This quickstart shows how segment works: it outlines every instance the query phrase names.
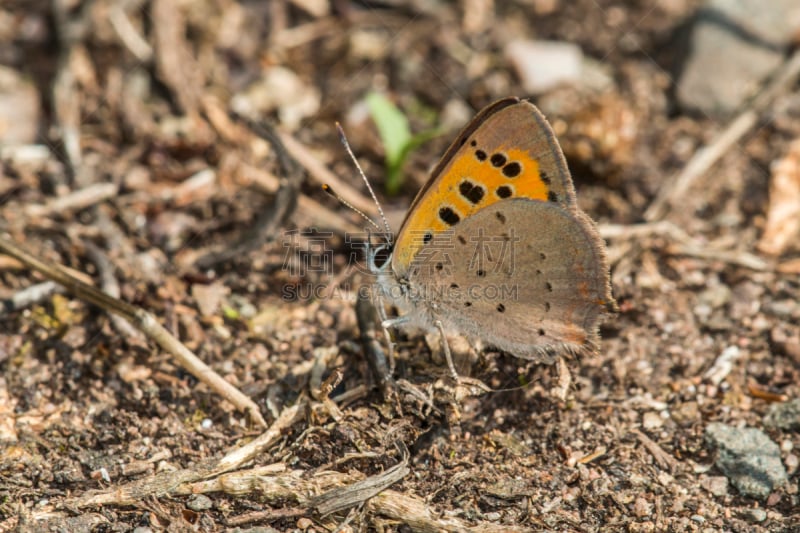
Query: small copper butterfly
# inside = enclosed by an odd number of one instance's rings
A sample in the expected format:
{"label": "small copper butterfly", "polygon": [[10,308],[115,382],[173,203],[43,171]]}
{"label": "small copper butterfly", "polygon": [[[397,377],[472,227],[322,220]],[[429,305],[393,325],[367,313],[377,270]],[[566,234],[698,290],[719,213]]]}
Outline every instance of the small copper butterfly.
{"label": "small copper butterfly", "polygon": [[549,123],[533,104],[513,97],[495,102],[478,113],[450,146],[414,200],[395,239],[367,251],[368,268],[376,275],[379,298],[396,306],[400,315],[388,319],[382,302],[379,307],[385,328],[440,330],[452,372],[445,334],[458,334],[522,358],[548,362],[559,352],[578,352],[595,347],[599,318],[617,309],[612,296],[604,244],[591,219],[577,206],[575,191],[563,154]]}

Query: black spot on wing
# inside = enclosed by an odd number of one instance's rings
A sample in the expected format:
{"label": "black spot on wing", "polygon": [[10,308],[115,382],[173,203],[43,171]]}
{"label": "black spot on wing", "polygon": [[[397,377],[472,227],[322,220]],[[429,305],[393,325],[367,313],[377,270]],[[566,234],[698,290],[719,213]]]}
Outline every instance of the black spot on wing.
{"label": "black spot on wing", "polygon": [[452,207],[446,206],[439,209],[439,213],[438,214],[441,221],[450,226],[454,225],[460,221],[460,216]]}
{"label": "black spot on wing", "polygon": [[493,154],[490,159],[491,164],[496,167],[500,167],[504,166],[507,161],[507,157],[503,154],[498,152]]}
{"label": "black spot on wing", "polygon": [[509,186],[505,185],[501,185],[495,190],[495,194],[499,197],[502,198],[506,198],[510,197],[513,193],[513,189]]}
{"label": "black spot on wing", "polygon": [[540,177],[543,183],[547,184],[545,185],[550,185],[551,181],[549,176],[548,176],[546,172],[540,170]]}
{"label": "black spot on wing", "polygon": [[462,197],[474,205],[477,205],[483,198],[485,194],[485,189],[480,185],[464,179],[459,185],[459,191]]}
{"label": "black spot on wing", "polygon": [[520,163],[514,161],[507,164],[502,168],[502,172],[506,177],[510,178],[514,178],[520,175],[522,171],[522,167],[521,167]]}

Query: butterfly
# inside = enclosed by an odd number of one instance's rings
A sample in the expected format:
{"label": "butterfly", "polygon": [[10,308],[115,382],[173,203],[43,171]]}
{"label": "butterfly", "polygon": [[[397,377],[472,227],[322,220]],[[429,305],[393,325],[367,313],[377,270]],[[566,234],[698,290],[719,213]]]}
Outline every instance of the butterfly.
{"label": "butterfly", "polygon": [[[617,309],[612,293],[604,243],[591,220],[577,205],[574,187],[563,153],[548,122],[532,103],[509,97],[485,107],[469,122],[443,156],[412,203],[397,235],[367,251],[367,264],[375,277],[383,327],[409,330],[440,331],[451,372],[455,374],[445,335],[459,334],[474,342],[527,359],[548,362],[561,352],[575,353],[596,348],[599,320]],[[388,319],[383,303],[391,303],[400,314]]]}

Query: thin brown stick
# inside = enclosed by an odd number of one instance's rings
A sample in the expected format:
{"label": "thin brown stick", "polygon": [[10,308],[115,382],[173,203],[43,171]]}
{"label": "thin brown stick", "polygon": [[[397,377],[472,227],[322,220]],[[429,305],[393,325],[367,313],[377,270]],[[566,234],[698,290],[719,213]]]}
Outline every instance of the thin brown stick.
{"label": "thin brown stick", "polygon": [[668,221],[658,221],[650,223],[629,225],[620,225],[604,224],[598,226],[599,232],[604,239],[617,239],[634,238],[639,239],[650,236],[661,236],[671,241],[664,251],[673,255],[683,255],[708,260],[720,261],[757,271],[766,271],[771,269],[770,264],[759,256],[742,251],[722,249],[693,239],[679,227]]}
{"label": "thin brown stick", "polygon": [[247,444],[228,453],[223,458],[219,460],[215,469],[218,473],[230,471],[238,467],[262,453],[276,442],[282,435],[282,433],[304,417],[306,405],[302,402],[286,408],[285,408],[269,429],[257,438]]}
{"label": "thin brown stick", "polygon": [[740,139],[756,124],[761,114],[775,98],[789,90],[800,76],[800,49],[798,49],[783,65],[764,90],[755,98],[750,106],[736,117],[709,145],[697,151],[678,176],[666,182],[644,214],[645,220],[652,221],[664,218],[675,204],[684,198],[689,188],[702,176]]}
{"label": "thin brown stick", "polygon": [[78,176],[81,167],[82,155],[80,140],[80,111],[82,103],[82,92],[78,91],[78,82],[72,68],[72,64],[77,44],[82,38],[82,34],[88,26],[81,10],[71,11],[67,2],[63,0],[54,0],[53,5],[54,23],[58,34],[60,53],[57,70],[52,86],[52,102],[55,118],[64,148],[64,153],[72,171]]}
{"label": "thin brown stick", "polygon": [[680,463],[676,459],[666,452],[655,442],[640,430],[634,429],[632,432],[649,452],[660,467],[672,473],[677,472],[680,467]]}
{"label": "thin brown stick", "polygon": [[115,2],[110,6],[109,17],[109,21],[112,27],[116,32],[122,43],[141,63],[147,63],[153,58],[153,50],[149,43],[138,32],[128,17],[122,2]]}
{"label": "thin brown stick", "polygon": [[321,186],[327,184],[335,190],[343,199],[363,212],[373,217],[377,215],[377,207],[373,202],[330,171],[314,156],[308,148],[287,133],[280,132],[280,137],[288,153],[306,169],[310,178],[317,182]]}
{"label": "thin brown stick", "polygon": [[[297,201],[297,208],[293,220],[298,227],[312,227],[320,229],[329,229],[343,235],[349,233],[358,233],[362,231],[360,227],[348,221],[338,212],[332,210],[306,195],[300,192]],[[267,170],[259,168],[240,160],[237,154],[228,154],[237,172],[244,182],[251,184],[253,188],[271,194],[276,193],[280,187],[280,178]]]}
{"label": "thin brown stick", "polygon": [[29,253],[5,237],[0,236],[0,251],[15,258],[30,268],[39,272],[48,278],[62,285],[72,294],[109,312],[123,317],[162,348],[173,355],[182,367],[218,394],[249,415],[252,422],[263,427],[267,425],[255,403],[216,373],[158,323],[155,317],[147,312],[132,305],[104,293],[92,286],[77,279],[59,265],[48,263]]}
{"label": "thin brown stick", "polygon": [[204,72],[191,52],[186,36],[186,22],[184,13],[177,4],[169,0],[154,0],[151,5],[151,13],[150,20],[153,26],[155,63],[158,76],[171,91],[181,109],[189,116],[197,116],[200,108],[200,96],[205,83]]}
{"label": "thin brown stick", "polygon": [[387,490],[367,501],[368,510],[376,514],[386,516],[406,524],[414,531],[428,533],[472,531],[477,532],[505,532],[530,531],[527,528],[484,522],[473,525],[457,517],[442,515],[434,510],[422,499],[391,490]]}
{"label": "thin brown stick", "polygon": [[30,204],[24,208],[25,214],[30,217],[39,217],[54,213],[62,214],[68,211],[78,210],[101,203],[107,199],[116,196],[119,190],[118,185],[113,183],[96,183],[77,190],[76,190],[65,196],[53,199],[44,204]]}
{"label": "thin brown stick", "polygon": [[15,293],[11,297],[0,300],[0,314],[10,313],[21,310],[30,306],[35,303],[41,302],[49,298],[56,293],[65,292],[62,286],[52,281],[47,281],[38,284],[32,285]]}

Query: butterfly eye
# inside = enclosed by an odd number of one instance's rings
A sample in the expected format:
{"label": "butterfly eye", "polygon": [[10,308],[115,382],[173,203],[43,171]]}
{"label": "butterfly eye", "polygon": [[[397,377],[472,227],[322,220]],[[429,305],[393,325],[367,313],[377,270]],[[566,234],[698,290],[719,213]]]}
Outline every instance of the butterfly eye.
{"label": "butterfly eye", "polygon": [[371,254],[370,261],[371,265],[378,269],[383,268],[391,258],[392,252],[392,247],[389,245],[380,245],[373,250]]}

